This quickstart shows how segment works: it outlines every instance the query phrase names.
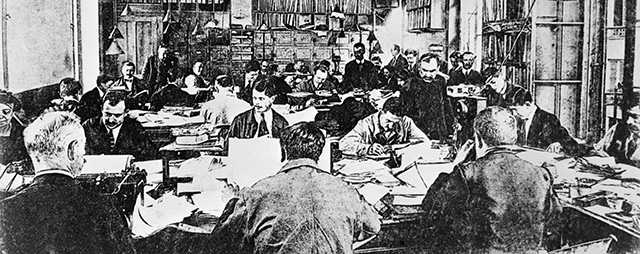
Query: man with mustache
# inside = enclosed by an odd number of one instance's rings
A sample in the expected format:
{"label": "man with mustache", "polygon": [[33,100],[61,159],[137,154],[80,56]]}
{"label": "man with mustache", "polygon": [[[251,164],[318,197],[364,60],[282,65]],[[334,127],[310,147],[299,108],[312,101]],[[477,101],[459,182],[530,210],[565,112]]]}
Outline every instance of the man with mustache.
{"label": "man with mustache", "polygon": [[446,140],[451,133],[454,120],[451,104],[445,94],[444,85],[445,81],[443,77],[437,74],[439,69],[438,62],[438,58],[436,54],[427,53],[422,56],[419,62],[419,75],[408,80],[400,93],[400,98],[403,102],[405,106],[405,111],[408,117],[414,120],[415,124],[431,139],[440,140]]}
{"label": "man with mustache", "polygon": [[83,127],[85,131],[87,139],[86,150],[88,155],[98,155],[102,154],[111,155],[117,155],[121,154],[132,155],[139,161],[156,159],[160,158],[158,150],[145,133],[141,124],[137,121],[126,116],[127,110],[125,101],[127,97],[127,92],[120,90],[108,91],[104,97],[102,103],[102,115],[90,119],[83,123]]}
{"label": "man with mustache", "polygon": [[374,76],[374,64],[370,61],[364,59],[365,47],[363,43],[354,44],[353,52],[355,59],[347,63],[345,66],[344,83],[348,84],[352,88],[356,88],[367,89]]}
{"label": "man with mustache", "polygon": [[458,85],[462,84],[469,85],[473,85],[479,87],[484,83],[484,79],[480,73],[472,68],[474,64],[475,59],[475,55],[471,52],[464,52],[462,55],[462,69],[457,69],[451,72],[449,81],[447,85]]}
{"label": "man with mustache", "polygon": [[620,121],[609,129],[601,140],[595,145],[595,149],[600,155],[607,156],[613,156],[618,163],[623,163],[636,166],[640,166],[640,150],[638,149],[638,143],[640,143],[640,106],[637,104],[640,99],[640,94],[635,92],[632,99],[632,105],[625,111],[628,113],[628,117],[626,121]]}

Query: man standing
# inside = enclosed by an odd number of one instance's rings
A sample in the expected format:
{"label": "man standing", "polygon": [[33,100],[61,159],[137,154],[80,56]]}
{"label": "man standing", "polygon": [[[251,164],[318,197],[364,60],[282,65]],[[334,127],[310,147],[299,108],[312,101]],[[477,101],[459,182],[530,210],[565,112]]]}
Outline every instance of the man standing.
{"label": "man standing", "polygon": [[151,55],[147,60],[143,74],[143,79],[147,85],[150,94],[154,93],[161,88],[165,86],[168,82],[167,77],[171,69],[178,69],[178,62],[177,58],[169,55],[169,51],[166,45],[161,44],[158,49],[157,55]]}
{"label": "man standing", "polygon": [[370,61],[364,59],[365,47],[363,43],[358,42],[354,45],[353,52],[355,59],[349,62],[345,66],[344,81],[349,87],[354,88],[367,89],[369,84],[375,76],[374,69],[374,64]]}
{"label": "man standing", "polygon": [[239,90],[237,94],[238,98],[242,99],[251,104],[252,98],[252,93],[255,83],[259,76],[260,66],[259,62],[254,60],[249,61],[245,67],[245,77],[243,86]]}
{"label": "man standing", "polygon": [[77,116],[67,112],[50,112],[42,115],[24,130],[24,138],[27,149],[34,164],[36,175],[30,186],[15,195],[0,201],[0,249],[7,253],[134,253],[129,231],[123,218],[113,204],[112,200],[108,197],[92,193],[83,189],[74,182],[74,177],[80,173],[84,164],[85,144],[86,139]]}
{"label": "man standing", "polygon": [[437,55],[439,60],[439,69],[440,75],[445,75],[449,72],[449,68],[448,64],[446,60],[446,56],[444,54],[444,46],[440,44],[430,44],[428,48],[430,53]]}
{"label": "man standing", "polygon": [[285,155],[287,162],[276,175],[263,179],[250,187],[243,189],[239,197],[231,199],[227,207],[234,207],[228,219],[222,218],[212,235],[212,253],[353,253],[352,244],[356,241],[364,240],[374,236],[380,229],[380,222],[377,214],[354,188],[320,168],[317,163],[325,143],[325,135],[312,123],[302,122],[286,128],[282,132],[280,143]]}
{"label": "man standing", "polygon": [[416,125],[431,139],[442,140],[446,140],[451,133],[454,122],[452,109],[449,101],[445,94],[444,78],[438,75],[438,60],[436,55],[428,53],[423,56],[419,61],[420,67],[419,76],[409,79],[401,91],[399,96],[405,105],[405,112],[407,112],[407,116],[414,120]]}
{"label": "man standing", "polygon": [[516,130],[517,126],[516,120],[508,109],[499,107],[489,107],[479,113],[474,122],[475,142],[470,141],[465,144],[453,163],[459,162],[468,155],[469,150],[475,145],[477,160],[467,163],[456,164],[452,173],[440,175],[429,189],[422,205],[428,215],[426,223],[432,230],[428,236],[434,249],[444,253],[537,253],[544,250],[542,244],[546,224],[552,217],[560,212],[560,206],[552,187],[552,176],[546,169],[532,164],[520,158],[506,146],[514,144],[517,138]]}
{"label": "man standing", "polygon": [[477,71],[472,68],[474,64],[475,60],[475,55],[471,52],[464,52],[462,55],[462,69],[458,69],[451,72],[449,81],[447,85],[458,85],[462,84],[469,85],[473,85],[479,87],[483,86],[484,80],[481,74]]}
{"label": "man standing", "polygon": [[386,100],[381,111],[373,114],[359,121],[355,127],[346,135],[340,140],[339,145],[340,149],[343,153],[361,156],[366,155],[380,155],[390,152],[390,145],[409,143],[426,142],[430,142],[428,138],[414,123],[412,119],[404,115],[400,99],[395,96]]}
{"label": "man standing", "polygon": [[112,85],[114,80],[113,77],[107,74],[100,74],[96,80],[96,87],[82,96],[79,103],[78,110],[77,108],[76,113],[80,118],[82,122],[94,117],[101,115],[102,100],[103,96]]}
{"label": "man standing", "polygon": [[157,159],[159,158],[158,149],[151,142],[149,138],[144,132],[142,125],[137,121],[126,116],[127,110],[125,101],[127,94],[123,91],[110,91],[104,96],[102,106],[102,115],[87,120],[83,125],[87,138],[87,154],[94,155],[106,154],[107,155],[122,154],[133,155],[139,161]]}
{"label": "man standing", "polygon": [[406,56],[407,64],[404,69],[405,70],[399,69],[398,68],[398,72],[403,71],[405,76],[409,78],[418,75],[419,69],[420,68],[418,62],[418,51],[415,49],[410,48],[405,50],[404,55]]}
{"label": "man standing", "polygon": [[275,78],[260,79],[255,85],[252,93],[253,99],[253,108],[240,114],[234,118],[229,131],[229,138],[240,138],[244,139],[255,138],[265,136],[276,138],[280,138],[280,133],[288,124],[287,120],[271,108],[277,95],[274,82]]}
{"label": "man standing", "polygon": [[401,53],[401,49],[399,45],[395,44],[393,44],[391,50],[392,58],[390,61],[387,65],[388,66],[392,66],[396,70],[404,70],[408,64],[407,60]]}

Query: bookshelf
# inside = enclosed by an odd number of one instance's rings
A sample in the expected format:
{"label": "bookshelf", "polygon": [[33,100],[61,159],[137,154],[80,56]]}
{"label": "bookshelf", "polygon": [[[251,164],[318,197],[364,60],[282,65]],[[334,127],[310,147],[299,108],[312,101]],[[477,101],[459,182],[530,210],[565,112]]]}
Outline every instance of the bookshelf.
{"label": "bookshelf", "polygon": [[[346,16],[345,21],[345,27],[361,24],[370,24],[370,22],[365,22],[373,19],[373,4],[372,0],[350,0],[348,1],[340,0],[253,0],[253,21],[255,27],[259,27],[263,21],[270,27],[282,27],[286,25],[290,25],[295,27],[312,26],[316,27],[323,25],[329,26],[329,15],[337,4]],[[358,17],[363,15],[372,17],[367,19],[359,19]]]}

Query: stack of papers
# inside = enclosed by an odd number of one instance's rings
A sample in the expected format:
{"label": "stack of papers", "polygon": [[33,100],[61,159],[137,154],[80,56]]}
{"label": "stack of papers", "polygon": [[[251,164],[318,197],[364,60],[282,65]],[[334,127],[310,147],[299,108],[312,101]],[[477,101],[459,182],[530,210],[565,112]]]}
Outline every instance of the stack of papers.
{"label": "stack of papers", "polygon": [[187,202],[184,197],[179,197],[172,195],[165,195],[156,200],[145,194],[144,205],[143,206],[139,195],[135,206],[132,218],[132,224],[131,228],[134,238],[143,238],[152,235],[169,226],[175,226],[185,218],[191,215],[196,208],[195,206]]}

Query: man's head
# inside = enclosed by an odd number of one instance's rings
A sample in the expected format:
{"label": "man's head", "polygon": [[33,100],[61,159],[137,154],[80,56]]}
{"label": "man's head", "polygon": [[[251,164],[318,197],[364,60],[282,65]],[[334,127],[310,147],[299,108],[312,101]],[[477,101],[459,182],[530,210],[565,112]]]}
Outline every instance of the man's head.
{"label": "man's head", "polygon": [[229,92],[233,92],[233,79],[226,75],[220,75],[216,78],[215,82],[218,87],[222,90],[226,90]]}
{"label": "man's head", "polygon": [[412,66],[417,63],[418,57],[418,51],[410,48],[405,50],[404,54],[409,65]]}
{"label": "man's head", "polygon": [[198,76],[200,76],[202,73],[203,67],[204,65],[202,60],[196,60],[192,68],[193,73]]}
{"label": "man's head", "polygon": [[640,134],[640,92],[634,91],[632,94],[631,100],[631,104],[626,111],[628,114],[628,118],[626,122],[628,126],[630,131],[636,134]]}
{"label": "man's head", "polygon": [[305,66],[305,64],[303,60],[299,59],[297,59],[294,64],[294,67],[295,71],[300,71],[298,72],[302,71],[303,66]]}
{"label": "man's head", "polygon": [[380,116],[380,124],[384,131],[389,131],[393,129],[394,125],[398,124],[398,123],[402,118],[405,115],[403,107],[402,102],[399,97],[391,97],[384,102]]}
{"label": "man's head", "polygon": [[354,52],[353,51],[354,57],[358,60],[363,60],[364,58],[365,51],[365,47],[363,43],[359,42],[357,43],[355,43],[353,48]]}
{"label": "man's head", "polygon": [[29,125],[24,131],[24,142],[27,150],[33,162],[37,174],[43,170],[54,168],[68,171],[73,176],[78,175],[84,164],[85,145],[86,141],[85,134],[79,119],[75,114],[67,112],[50,112],[40,116]]}
{"label": "man's head", "polygon": [[125,61],[122,66],[121,71],[122,74],[124,78],[128,80],[133,79],[135,72],[135,65],[134,63],[129,61]]}
{"label": "man's head", "polygon": [[60,97],[65,100],[72,100],[79,101],[83,93],[83,90],[82,86],[80,82],[72,78],[64,78],[59,82]]}
{"label": "man's head", "polygon": [[245,79],[248,83],[252,83],[258,76],[261,67],[259,62],[255,60],[251,60],[246,64],[245,69]]}
{"label": "man's head", "polygon": [[286,160],[302,159],[304,158],[313,160],[317,162],[322,152],[325,142],[325,137],[321,130],[312,123],[308,122],[301,122],[285,128],[280,135],[280,144],[282,149],[285,153]]}
{"label": "man's head", "polygon": [[512,110],[515,115],[519,117],[524,119],[528,117],[532,112],[535,108],[532,101],[532,96],[529,91],[523,88],[517,88],[509,92],[506,96],[506,102]]}
{"label": "man's head", "polygon": [[385,66],[383,67],[382,67],[381,71],[384,77],[388,79],[392,77],[395,72],[395,68],[392,66]]}
{"label": "man's head", "polygon": [[169,53],[167,45],[161,44],[158,49],[158,57],[161,61],[165,60]]}
{"label": "man's head", "polygon": [[395,44],[393,44],[391,48],[391,53],[393,57],[395,57],[400,54],[401,49],[399,45]]}
{"label": "man's head", "polygon": [[374,66],[381,67],[382,65],[382,61],[380,57],[378,56],[373,56],[371,59],[371,60],[374,65]]}
{"label": "man's head", "polygon": [[493,67],[488,67],[483,71],[483,75],[485,79],[485,83],[494,89],[495,91],[500,92],[506,87],[506,81],[502,78],[500,77],[500,73],[497,68]]}
{"label": "man's head", "polygon": [[264,78],[257,80],[253,92],[252,98],[253,106],[257,112],[261,113],[270,110],[276,97],[276,90],[275,86],[276,82],[278,82],[276,77],[267,77],[269,78]]}
{"label": "man's head", "polygon": [[439,58],[443,57],[444,47],[443,45],[439,44],[430,44],[428,48],[429,52],[435,54],[439,56]]}
{"label": "man's head", "polygon": [[454,51],[449,55],[449,59],[451,63],[454,68],[458,67],[461,64],[462,60],[462,53],[461,53],[458,51]]}
{"label": "man's head", "polygon": [[[517,140],[517,123],[515,118],[509,109],[496,106],[492,106],[485,109],[478,113],[474,120],[474,126],[476,141],[476,148],[480,151],[486,151],[487,148],[503,145],[513,145]],[[485,154],[483,153],[478,153],[478,155]]]}
{"label": "man's head", "polygon": [[319,85],[326,81],[326,80],[328,76],[328,69],[323,65],[319,65],[314,68],[314,75],[313,79],[314,85],[318,86]]}
{"label": "man's head", "polygon": [[431,53],[427,53],[422,56],[419,63],[420,63],[419,68],[419,74],[420,76],[425,82],[430,83],[434,80],[437,74],[439,66],[438,58],[437,55]]}
{"label": "man's head", "polygon": [[21,104],[18,99],[8,92],[4,91],[0,91],[0,128],[5,127],[10,123],[14,112],[20,110]]}
{"label": "man's head", "polygon": [[468,69],[467,70],[472,68],[475,60],[475,56],[474,53],[467,51],[462,54],[462,65],[464,69]]}
{"label": "man's head", "polygon": [[127,97],[126,91],[113,90],[106,93],[103,99],[102,108],[102,121],[107,129],[113,129],[121,126],[124,121],[125,115],[127,110],[125,101]]}
{"label": "man's head", "polygon": [[97,88],[104,93],[113,85],[114,79],[113,77],[107,74],[101,74],[97,76],[96,82]]}
{"label": "man's head", "polygon": [[268,73],[270,64],[269,63],[268,61],[264,60],[260,62],[261,66],[261,71],[264,73]]}

